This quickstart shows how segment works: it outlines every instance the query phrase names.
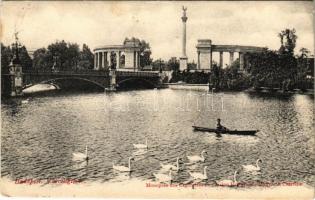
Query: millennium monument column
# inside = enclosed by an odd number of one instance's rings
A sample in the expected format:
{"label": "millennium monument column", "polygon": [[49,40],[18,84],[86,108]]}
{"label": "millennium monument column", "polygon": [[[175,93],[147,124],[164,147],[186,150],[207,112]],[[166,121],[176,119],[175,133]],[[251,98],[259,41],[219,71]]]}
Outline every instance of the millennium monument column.
{"label": "millennium monument column", "polygon": [[181,70],[186,70],[187,68],[187,61],[188,59],[186,55],[186,22],[188,18],[187,19],[186,13],[187,7],[186,9],[183,5],[183,16],[181,17],[183,24],[183,28],[182,45],[182,56],[180,58],[180,70],[183,71]]}

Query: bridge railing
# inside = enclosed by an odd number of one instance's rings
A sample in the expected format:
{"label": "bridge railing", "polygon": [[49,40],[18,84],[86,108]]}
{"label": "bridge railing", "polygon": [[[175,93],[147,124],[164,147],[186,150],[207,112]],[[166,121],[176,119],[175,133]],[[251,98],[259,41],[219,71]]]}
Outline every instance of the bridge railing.
{"label": "bridge railing", "polygon": [[156,72],[140,71],[116,71],[116,75],[121,76],[127,76],[142,77],[158,77],[159,75],[160,74]]}
{"label": "bridge railing", "polygon": [[48,74],[68,75],[108,75],[108,71],[102,70],[103,71],[99,70],[65,70],[59,71],[59,70],[41,69],[27,69],[22,71],[24,72],[22,73],[27,74]]}
{"label": "bridge railing", "polygon": [[[60,71],[47,69],[26,69],[22,71],[25,74],[31,74],[50,75],[96,75],[108,75],[110,71],[106,70],[64,70]],[[159,73],[158,72],[142,71],[116,71],[116,75],[118,76],[145,77],[159,77]]]}

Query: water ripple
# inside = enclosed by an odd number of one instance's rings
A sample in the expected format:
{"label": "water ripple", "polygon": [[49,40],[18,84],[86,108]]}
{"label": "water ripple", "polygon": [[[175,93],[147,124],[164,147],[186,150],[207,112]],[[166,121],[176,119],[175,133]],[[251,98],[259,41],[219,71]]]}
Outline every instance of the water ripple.
{"label": "water ripple", "polygon": [[[307,96],[299,95],[272,98],[260,95],[248,95],[244,93],[220,93],[213,96],[200,92],[191,92],[187,98],[187,91],[155,90],[122,92],[108,95],[103,93],[50,96],[38,96],[31,98],[28,103],[22,104],[19,99],[1,103],[2,120],[1,169],[2,176],[6,176],[12,179],[21,178],[59,178],[63,177],[88,181],[103,182],[123,182],[131,179],[154,180],[153,173],[164,173],[160,167],[160,163],[175,163],[177,157],[183,158],[180,164],[182,171],[173,174],[175,182],[182,183],[190,179],[188,171],[203,172],[203,167],[208,166],[208,183],[213,184],[215,180],[221,180],[229,177],[244,164],[254,164],[258,158],[264,160],[261,164],[262,172],[257,174],[247,174],[242,171],[238,176],[238,180],[247,182],[256,181],[293,181],[304,182],[314,185],[314,139],[311,135],[314,131],[314,106],[313,99]],[[214,127],[217,118],[221,118],[224,125],[233,129],[260,129],[256,137],[224,135],[220,138],[213,134],[193,132],[191,126],[195,124],[201,126]],[[115,172],[112,168],[113,163],[127,165],[128,157],[134,157],[132,164],[133,172],[129,174]],[[199,155],[202,150],[207,150],[205,163],[188,164],[187,155]],[[72,159],[72,152],[84,152],[85,146],[88,146],[89,161],[77,162]],[[147,138],[149,149],[139,150],[134,148],[132,144],[143,143]],[[222,108],[222,97],[224,104]]]}

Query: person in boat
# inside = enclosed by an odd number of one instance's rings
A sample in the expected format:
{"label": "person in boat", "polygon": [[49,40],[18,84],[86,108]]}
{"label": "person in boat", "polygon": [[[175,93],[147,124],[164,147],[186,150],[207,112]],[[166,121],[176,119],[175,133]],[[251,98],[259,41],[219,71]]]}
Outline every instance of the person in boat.
{"label": "person in boat", "polygon": [[219,131],[225,131],[230,130],[228,129],[222,125],[221,124],[221,120],[219,117],[217,120],[217,125],[216,129]]}

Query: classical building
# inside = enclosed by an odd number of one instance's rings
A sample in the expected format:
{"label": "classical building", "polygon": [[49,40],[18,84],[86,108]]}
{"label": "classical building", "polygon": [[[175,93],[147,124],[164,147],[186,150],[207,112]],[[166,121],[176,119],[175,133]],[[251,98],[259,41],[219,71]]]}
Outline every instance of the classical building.
{"label": "classical building", "polygon": [[128,38],[124,41],[124,45],[109,45],[96,47],[94,50],[94,69],[97,70],[107,69],[126,70],[131,70],[136,71],[140,69],[140,40],[136,39],[128,39]]}
{"label": "classical building", "polygon": [[199,39],[196,48],[197,48],[198,58],[197,69],[200,70],[211,70],[212,68],[212,53],[215,52],[219,52],[220,57],[219,62],[219,66],[223,68],[223,53],[225,52],[229,52],[230,56],[229,62],[231,65],[234,60],[234,52],[238,53],[240,65],[240,71],[244,71],[244,67],[246,62],[246,53],[253,52],[261,52],[267,49],[264,47],[249,46],[229,45],[214,45],[210,39]]}

